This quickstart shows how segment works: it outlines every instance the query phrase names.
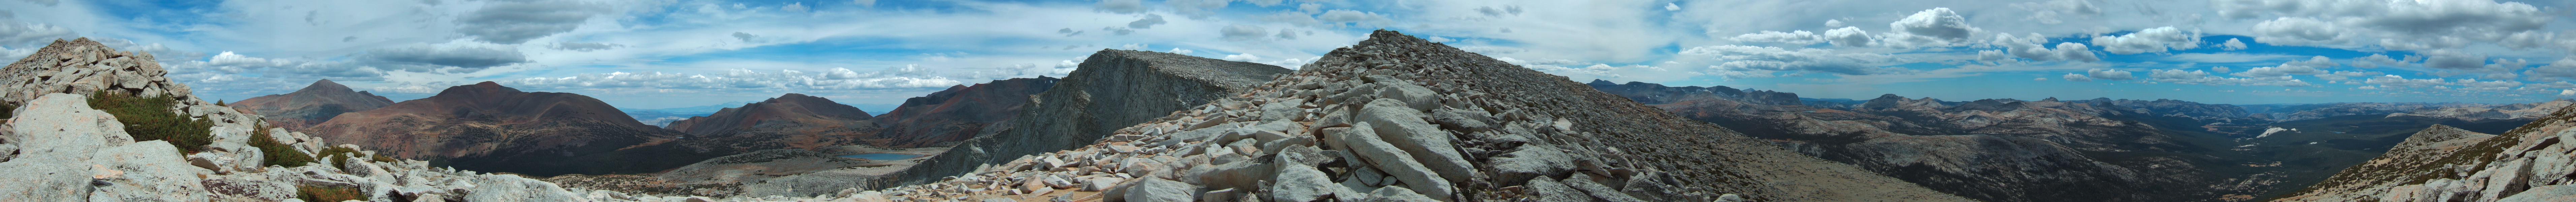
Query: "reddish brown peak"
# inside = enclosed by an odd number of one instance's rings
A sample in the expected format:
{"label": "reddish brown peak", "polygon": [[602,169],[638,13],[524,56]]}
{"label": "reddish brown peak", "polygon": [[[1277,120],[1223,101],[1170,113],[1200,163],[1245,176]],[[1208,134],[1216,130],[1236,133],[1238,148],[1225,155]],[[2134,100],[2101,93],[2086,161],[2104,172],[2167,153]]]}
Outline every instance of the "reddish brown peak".
{"label": "reddish brown peak", "polygon": [[437,95],[443,96],[453,94],[486,94],[509,93],[522,93],[523,91],[500,85],[494,82],[486,81],[470,85],[463,85],[451,87],[444,90]]}
{"label": "reddish brown peak", "polygon": [[780,104],[782,103],[804,108],[809,113],[820,116],[849,118],[850,119],[865,119],[870,118],[869,113],[849,105],[841,104],[826,98],[818,97],[795,93],[789,93],[777,98],[772,98],[768,99],[763,102],[754,104],[747,104],[746,107],[761,104]]}
{"label": "reddish brown peak", "polygon": [[322,92],[327,91],[331,92],[354,91],[351,89],[344,85],[333,82],[327,79],[320,79],[305,88],[301,89],[295,92]]}

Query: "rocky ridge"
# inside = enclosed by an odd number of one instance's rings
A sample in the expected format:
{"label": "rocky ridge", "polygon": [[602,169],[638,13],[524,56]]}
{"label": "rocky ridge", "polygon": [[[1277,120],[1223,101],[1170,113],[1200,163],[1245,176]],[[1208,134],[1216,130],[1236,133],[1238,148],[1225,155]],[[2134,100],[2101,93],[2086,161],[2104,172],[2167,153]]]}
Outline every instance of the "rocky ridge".
{"label": "rocky ridge", "polygon": [[1790,153],[1712,125],[1676,117],[1614,95],[1588,90],[1581,84],[1391,31],[1379,31],[1357,45],[1336,50],[1301,70],[1242,93],[1124,129],[1099,142],[1081,148],[1021,157],[936,183],[861,193],[915,200],[1194,201],[1309,201],[1323,199],[1350,201],[1850,201],[1862,200],[1965,201],[1851,167]]}
{"label": "rocky ridge", "polygon": [[872,119],[875,123],[883,123],[887,128],[877,136],[891,139],[877,146],[910,147],[930,146],[969,139],[994,124],[1007,121],[1018,116],[1030,101],[1029,96],[1046,92],[1063,79],[1041,76],[1037,78],[1016,78],[966,86],[961,85],[920,97],[910,98],[893,110]]}
{"label": "rocky ridge", "polygon": [[[987,128],[988,134],[981,134],[927,160],[896,178],[905,182],[895,184],[915,184],[931,182],[947,176],[959,176],[982,165],[1005,163],[1014,157],[1082,147],[1093,143],[1119,129],[1129,127],[1237,94],[1293,70],[1264,64],[1222,60],[1159,52],[1105,49],[1089,57],[1073,72],[1042,93],[1030,96],[1024,110],[1016,117],[1049,117],[1040,119],[1012,119]],[[826,187],[814,191],[823,192],[839,189]]]}
{"label": "rocky ridge", "polygon": [[2428,129],[2408,138],[2387,153],[2366,163],[2347,168],[2324,181],[2274,201],[2561,201],[2576,200],[2576,165],[2569,160],[2576,159],[2576,145],[2559,144],[2576,136],[2576,113],[2562,108],[2526,125],[2498,135],[2477,134],[2446,127]]}
{"label": "rocky ridge", "polygon": [[263,115],[271,123],[278,127],[297,130],[326,121],[343,113],[370,110],[393,104],[394,102],[382,96],[378,96],[365,91],[355,91],[346,86],[324,79],[293,92],[285,94],[272,94],[240,100],[226,105],[243,112]]}
{"label": "rocky ridge", "polygon": [[867,120],[872,117],[869,113],[851,106],[837,103],[825,98],[793,93],[789,93],[776,98],[772,98],[759,102],[746,104],[741,107],[722,109],[713,114],[670,123],[668,129],[689,133],[696,136],[709,136],[749,129],[763,125],[774,124],[819,125],[843,125],[832,123],[853,122]]}

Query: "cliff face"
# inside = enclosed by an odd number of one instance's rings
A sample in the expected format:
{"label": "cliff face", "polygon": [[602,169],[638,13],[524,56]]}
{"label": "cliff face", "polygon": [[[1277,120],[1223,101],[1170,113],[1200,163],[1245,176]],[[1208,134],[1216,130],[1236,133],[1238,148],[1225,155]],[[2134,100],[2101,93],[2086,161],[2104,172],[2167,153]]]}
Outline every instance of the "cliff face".
{"label": "cliff face", "polygon": [[293,130],[297,130],[328,120],[343,113],[369,110],[390,105],[394,102],[384,97],[371,94],[365,91],[355,91],[345,86],[326,79],[319,80],[304,88],[287,94],[273,94],[245,99],[228,104],[233,108],[265,116],[270,123],[276,126]]}
{"label": "cliff face", "polygon": [[991,134],[980,134],[914,168],[901,179],[916,182],[924,182],[961,174],[983,164],[999,164],[1020,156],[1073,148],[1089,144],[1109,135],[1112,131],[1159,118],[1177,111],[1234,95],[1292,70],[1264,64],[1230,61],[1159,52],[1104,49],[1089,57],[1074,71],[1043,93],[1031,96],[1025,110],[1016,117],[1030,117],[1001,123],[999,129],[987,127]]}
{"label": "cliff face", "polygon": [[870,119],[869,113],[851,106],[837,103],[825,98],[789,93],[777,98],[773,98],[735,108],[725,108],[711,115],[672,122],[668,128],[698,136],[716,135],[739,130],[751,129],[766,124],[784,122],[811,124],[860,121]]}
{"label": "cliff face", "polygon": [[876,136],[890,140],[879,146],[898,147],[928,146],[944,142],[962,141],[973,137],[991,125],[1018,117],[1029,101],[1030,96],[1047,91],[1062,79],[1042,76],[1038,78],[1016,78],[966,86],[961,85],[920,97],[910,98],[897,108],[870,120],[887,127]]}
{"label": "cliff face", "polygon": [[315,136],[334,143],[354,144],[404,158],[437,160],[464,169],[492,172],[512,172],[539,175],[584,173],[634,172],[637,168],[631,159],[586,157],[657,139],[676,137],[684,134],[640,123],[599,100],[577,94],[545,92],[524,92],[488,81],[476,84],[451,87],[432,97],[400,102],[377,109],[343,114],[305,130]]}
{"label": "cliff face", "polygon": [[2425,130],[2405,140],[2385,154],[2360,165],[2349,167],[2327,179],[2300,191],[2280,198],[2275,201],[2565,201],[2576,200],[2576,172],[2576,154],[2576,146],[2562,143],[2576,134],[2576,112],[2560,109],[2535,121],[2499,135],[2478,134],[2447,127],[2437,127]]}

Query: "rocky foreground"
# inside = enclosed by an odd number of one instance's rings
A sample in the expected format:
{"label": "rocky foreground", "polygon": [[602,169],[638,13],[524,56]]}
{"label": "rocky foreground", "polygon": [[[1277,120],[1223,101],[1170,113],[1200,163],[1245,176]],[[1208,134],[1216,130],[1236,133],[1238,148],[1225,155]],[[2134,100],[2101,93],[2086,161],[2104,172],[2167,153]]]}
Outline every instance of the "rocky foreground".
{"label": "rocky foreground", "polygon": [[2439,126],[2419,132],[2378,158],[2345,169],[2322,182],[2275,201],[2381,201],[2386,202],[2421,201],[2576,201],[2576,162],[2571,162],[2576,156],[2576,145],[2561,144],[2576,138],[2576,111],[2560,109],[2540,119],[2500,135],[2478,134],[2444,126]]}
{"label": "rocky foreground", "polygon": [[[1378,201],[1960,201],[1966,200],[1848,166],[1799,155],[1716,126],[1675,116],[1553,76],[1391,31],[1381,31],[1356,46],[1337,50],[1294,74],[1261,78],[1244,90],[1214,93],[1202,103],[1175,102],[1174,110],[1099,134],[1099,141],[1043,143],[1083,145],[1074,149],[1019,156],[925,184],[872,191],[849,188],[809,195],[726,198],[730,201],[1074,201],[1311,200]],[[352,150],[364,157],[378,153],[355,145],[332,146],[299,133],[265,128],[277,139],[255,140],[246,137],[263,118],[188,98],[184,87],[160,78],[160,73],[91,61],[150,56],[120,53],[83,40],[57,43],[5,70],[53,77],[33,77],[36,89],[12,85],[8,92],[33,95],[18,101],[22,115],[6,123],[0,161],[0,181],[20,184],[0,188],[0,198],[39,201],[282,201],[310,188],[343,188],[369,201],[718,201],[708,197],[651,195],[573,188],[518,176],[428,167],[428,162],[408,160],[378,161],[357,158],[295,166],[261,166],[260,151],[317,154],[321,150]],[[183,156],[165,141],[133,141],[115,118],[87,107],[82,96],[53,89],[121,89],[179,96],[188,104],[172,109],[218,122],[217,141],[204,152]],[[744,158],[735,163],[801,159],[815,154],[782,150],[771,158]],[[244,145],[254,141],[277,141],[295,145],[291,151],[264,151]],[[99,77],[127,77],[120,69],[146,82],[129,85]],[[1032,106],[1046,108],[1050,97],[1041,95]],[[861,162],[817,162],[823,164],[865,164]],[[1115,92],[1091,91],[1089,96]]]}

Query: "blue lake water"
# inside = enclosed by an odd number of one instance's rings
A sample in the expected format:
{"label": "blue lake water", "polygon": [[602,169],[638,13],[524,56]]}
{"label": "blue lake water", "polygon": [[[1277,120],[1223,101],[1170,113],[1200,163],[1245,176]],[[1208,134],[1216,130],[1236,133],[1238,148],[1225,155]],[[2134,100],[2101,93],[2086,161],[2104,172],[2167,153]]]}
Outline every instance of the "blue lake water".
{"label": "blue lake water", "polygon": [[896,160],[907,159],[922,156],[922,155],[903,154],[883,153],[873,153],[869,154],[838,155],[839,157],[850,158],[856,158],[872,160]]}

